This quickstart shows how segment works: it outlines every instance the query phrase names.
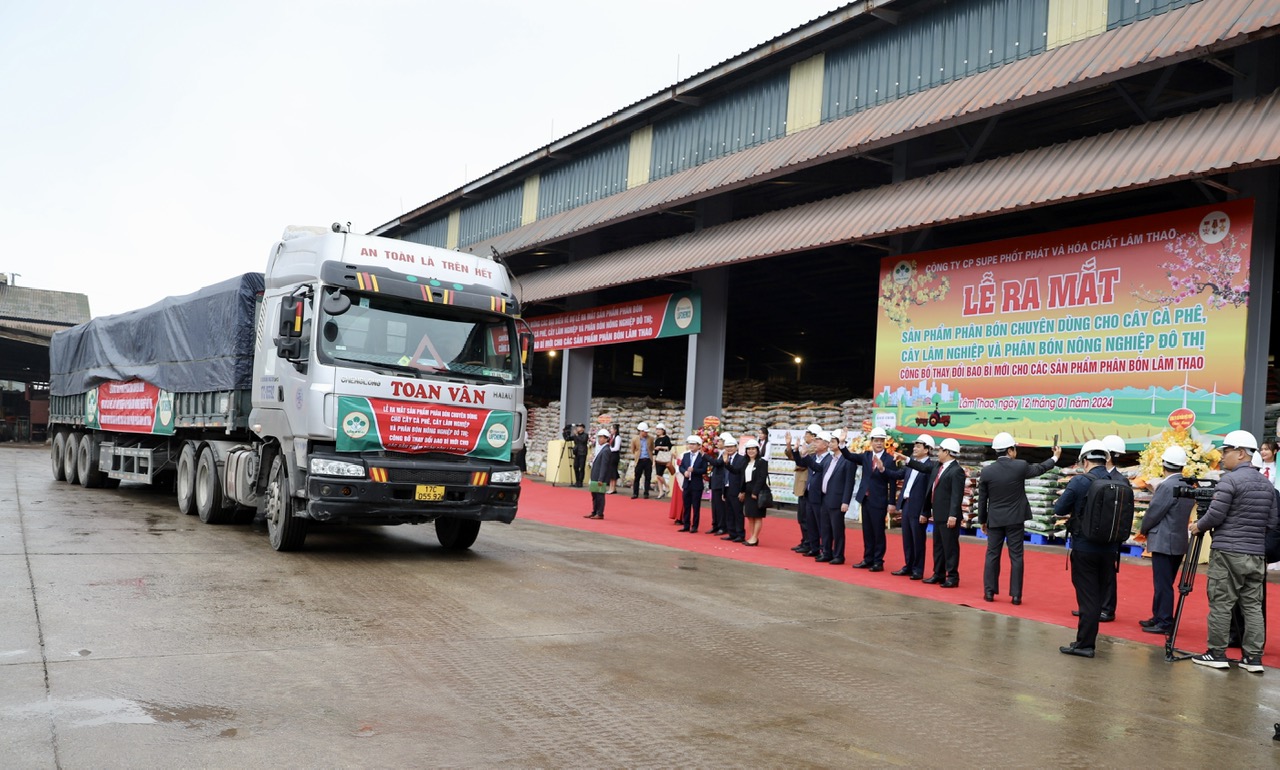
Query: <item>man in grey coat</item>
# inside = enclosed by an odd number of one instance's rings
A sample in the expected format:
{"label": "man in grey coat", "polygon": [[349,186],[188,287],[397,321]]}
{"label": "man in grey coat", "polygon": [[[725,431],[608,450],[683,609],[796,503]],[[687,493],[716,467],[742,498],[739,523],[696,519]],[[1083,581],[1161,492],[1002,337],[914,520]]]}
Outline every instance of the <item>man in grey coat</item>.
{"label": "man in grey coat", "polygon": [[1262,595],[1265,588],[1265,531],[1276,526],[1279,517],[1275,488],[1251,463],[1252,454],[1258,450],[1258,442],[1250,432],[1238,430],[1227,434],[1223,439],[1221,464],[1227,471],[1220,480],[1208,509],[1189,529],[1191,533],[1212,532],[1207,589],[1209,604],[1208,627],[1208,651],[1191,659],[1197,664],[1217,669],[1227,669],[1231,665],[1225,656],[1232,610],[1239,603],[1244,619],[1241,669],[1262,675],[1261,657],[1265,634],[1262,612]]}
{"label": "man in grey coat", "polygon": [[1186,451],[1177,445],[1166,448],[1162,456],[1164,478],[1157,487],[1147,510],[1141,521],[1140,531],[1147,537],[1147,547],[1151,554],[1151,569],[1153,581],[1152,617],[1138,622],[1145,632],[1168,634],[1173,626],[1174,584],[1188,546],[1188,523],[1194,503],[1191,497],[1177,497],[1175,489],[1187,486],[1181,474],[1187,460]]}
{"label": "man in grey coat", "polygon": [[1017,458],[1017,444],[1009,433],[1002,432],[993,437],[992,448],[998,455],[997,460],[982,469],[978,482],[978,521],[988,538],[984,574],[984,599],[990,603],[998,592],[1001,555],[1004,546],[1007,541],[1010,560],[1010,596],[1013,604],[1020,604],[1022,599],[1023,568],[1023,551],[1025,523],[1032,515],[1025,489],[1025,480],[1041,475],[1054,467],[1061,454],[1061,447],[1053,447],[1053,456],[1042,463],[1033,465]]}

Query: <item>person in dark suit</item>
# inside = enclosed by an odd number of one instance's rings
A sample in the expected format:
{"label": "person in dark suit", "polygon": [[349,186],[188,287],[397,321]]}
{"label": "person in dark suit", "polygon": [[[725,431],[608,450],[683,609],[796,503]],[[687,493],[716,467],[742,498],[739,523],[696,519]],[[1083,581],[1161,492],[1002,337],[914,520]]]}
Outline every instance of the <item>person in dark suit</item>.
{"label": "person in dark suit", "polygon": [[724,519],[725,536],[721,539],[740,543],[745,541],[745,523],[743,513],[743,501],[741,497],[743,488],[743,471],[747,462],[745,456],[738,452],[738,440],[727,432],[724,436],[724,451],[722,455],[712,460],[713,467],[723,467],[725,474],[724,501],[725,506]]}
{"label": "person in dark suit", "polygon": [[591,513],[583,518],[600,520],[604,518],[605,498],[605,491],[611,470],[610,464],[608,459],[611,434],[608,430],[602,428],[597,433],[597,443],[591,464],[590,474],[592,506]]}
{"label": "person in dark suit", "polygon": [[722,457],[724,453],[726,436],[733,438],[728,434],[722,434],[715,439],[714,452],[708,455],[709,478],[708,483],[711,498],[712,524],[711,535],[722,535],[728,532],[726,517],[725,489],[728,473]]}
{"label": "person in dark suit", "polygon": [[897,499],[896,508],[901,511],[904,566],[890,574],[898,576],[909,576],[913,580],[922,580],[927,547],[927,517],[924,511],[930,478],[938,463],[930,456],[935,444],[933,437],[922,433],[914,442],[911,459],[899,454],[894,457],[903,461],[906,468],[902,488]]}
{"label": "person in dark suit", "polygon": [[895,498],[895,483],[905,474],[893,464],[893,457],[885,451],[886,432],[880,428],[874,428],[869,435],[871,446],[868,451],[856,453],[841,448],[841,455],[862,470],[861,480],[853,497],[861,505],[861,513],[863,540],[863,559],[854,568],[865,568],[874,572],[883,570],[883,562],[886,550],[886,520],[889,505]]}
{"label": "person in dark suit", "polygon": [[[839,438],[833,435],[829,443],[831,460],[819,481],[822,487],[822,503],[821,508],[822,530],[828,533],[826,556],[829,564],[838,566],[845,563],[845,516],[851,504],[857,468],[854,464],[836,452],[839,447]],[[818,561],[824,560],[820,556]]]}
{"label": "person in dark suit", "polygon": [[804,556],[812,556],[820,552],[818,543],[817,514],[812,512],[808,496],[809,480],[808,465],[801,459],[806,455],[818,455],[816,448],[817,435],[822,431],[817,424],[810,424],[804,434],[804,443],[800,444],[794,439],[784,447],[785,455],[795,463],[793,490],[797,497],[797,520],[801,533],[801,542],[792,550]]}
{"label": "person in dark suit", "polygon": [[822,558],[824,553],[829,553],[831,534],[823,524],[824,519],[821,514],[823,500],[822,479],[832,459],[830,448],[831,435],[824,431],[819,431],[811,445],[815,451],[801,455],[798,447],[789,448],[788,454],[797,464],[805,467],[808,471],[805,497],[809,508],[810,533],[813,549],[802,554],[822,561],[830,561]]}
{"label": "person in dark suit", "polygon": [[959,586],[959,542],[961,510],[966,473],[956,460],[960,447],[954,438],[946,438],[940,444],[938,464],[929,478],[929,490],[925,508],[927,515],[933,522],[933,574],[922,583],[939,584],[944,588],[954,588]]}
{"label": "person in dark suit", "polygon": [[997,461],[982,469],[978,483],[978,521],[988,538],[984,572],[984,600],[991,602],[999,591],[999,575],[1002,550],[1007,542],[1010,561],[1010,596],[1013,604],[1021,604],[1023,590],[1025,523],[1033,515],[1025,490],[1025,480],[1041,475],[1054,467],[1061,452],[1060,447],[1054,447],[1054,456],[1042,463],[1033,465],[1017,458],[1017,444],[1009,433],[1002,432],[993,437],[992,448],[998,455]]}
{"label": "person in dark suit", "polygon": [[707,455],[701,450],[702,442],[698,436],[690,435],[687,440],[688,449],[680,458],[676,476],[682,486],[682,505],[681,532],[697,533],[700,517],[700,508],[704,482],[704,476],[707,470]]}
{"label": "person in dark suit", "polygon": [[1173,627],[1174,588],[1183,559],[1188,549],[1188,525],[1194,502],[1191,497],[1176,497],[1175,489],[1187,486],[1181,473],[1188,459],[1184,449],[1176,444],[1165,449],[1161,457],[1164,476],[1153,495],[1148,508],[1141,520],[1140,531],[1147,536],[1147,547],[1151,554],[1151,568],[1153,583],[1152,617],[1138,622],[1146,633],[1168,634]]}

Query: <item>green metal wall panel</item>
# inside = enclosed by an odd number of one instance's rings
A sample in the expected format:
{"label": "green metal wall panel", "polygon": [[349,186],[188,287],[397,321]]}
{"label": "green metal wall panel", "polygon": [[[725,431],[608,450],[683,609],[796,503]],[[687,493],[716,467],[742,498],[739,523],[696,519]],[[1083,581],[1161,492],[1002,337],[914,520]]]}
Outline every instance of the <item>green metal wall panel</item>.
{"label": "green metal wall panel", "polygon": [[1108,0],[1108,29],[1114,28],[1189,5],[1200,0]]}
{"label": "green metal wall panel", "polygon": [[786,129],[787,102],[790,73],[785,69],[762,80],[654,125],[652,147],[651,180],[662,178],[705,162],[785,135]]}
{"label": "green metal wall panel", "polygon": [[521,185],[496,194],[479,202],[465,206],[460,211],[459,247],[463,247],[494,236],[508,232],[520,226],[524,191]]}
{"label": "green metal wall panel", "polygon": [[617,142],[542,174],[540,184],[538,220],[608,196],[627,189],[627,176],[630,141],[629,137],[624,137]]}

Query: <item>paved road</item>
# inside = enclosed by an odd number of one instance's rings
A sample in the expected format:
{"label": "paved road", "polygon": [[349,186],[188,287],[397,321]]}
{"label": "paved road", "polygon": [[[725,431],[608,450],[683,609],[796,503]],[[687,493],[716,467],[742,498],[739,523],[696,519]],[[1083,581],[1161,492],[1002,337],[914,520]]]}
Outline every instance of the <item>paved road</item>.
{"label": "paved road", "polygon": [[276,554],[250,526],[211,527],[179,514],[168,496],[142,488],[87,490],[53,482],[41,450],[0,449],[0,768],[217,767],[771,767],[1108,765],[1272,767],[1280,760],[1270,725],[1280,720],[1280,672],[1258,676],[1162,662],[1148,645],[1106,642],[1093,662],[1059,655],[1064,629],[763,567],[528,522],[486,527],[469,555],[442,553],[430,528],[350,530],[312,536],[302,554]]}

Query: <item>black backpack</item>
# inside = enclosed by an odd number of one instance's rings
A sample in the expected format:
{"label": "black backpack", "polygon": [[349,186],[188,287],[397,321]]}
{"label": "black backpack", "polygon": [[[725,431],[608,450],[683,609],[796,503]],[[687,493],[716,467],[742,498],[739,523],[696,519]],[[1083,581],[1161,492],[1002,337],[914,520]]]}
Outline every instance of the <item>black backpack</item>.
{"label": "black backpack", "polygon": [[1134,513],[1134,497],[1132,487],[1126,482],[1108,478],[1094,478],[1087,493],[1083,510],[1079,513],[1075,534],[1083,539],[1098,543],[1116,544],[1125,542],[1131,536]]}

